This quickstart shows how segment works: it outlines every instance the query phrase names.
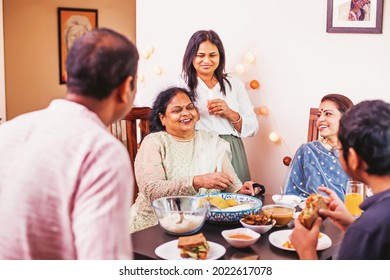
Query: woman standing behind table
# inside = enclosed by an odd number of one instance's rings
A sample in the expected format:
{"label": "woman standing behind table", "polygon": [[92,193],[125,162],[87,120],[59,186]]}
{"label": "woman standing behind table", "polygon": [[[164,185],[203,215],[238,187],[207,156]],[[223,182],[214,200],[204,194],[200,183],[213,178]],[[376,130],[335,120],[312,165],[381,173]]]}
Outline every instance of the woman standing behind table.
{"label": "woman standing behind table", "polygon": [[293,160],[288,178],[284,188],[286,194],[291,194],[306,198],[312,193],[318,193],[317,187],[322,186],[326,186],[335,191],[342,201],[344,200],[346,185],[349,178],[342,168],[338,158],[339,152],[338,139],[337,135],[339,128],[339,122],[342,115],[354,105],[351,100],[345,96],[338,94],[328,94],[323,97],[319,106],[318,115],[317,126],[319,130],[320,140],[309,142],[300,146],[295,155]]}
{"label": "woman standing behind table", "polygon": [[200,115],[200,119],[197,124],[196,128],[217,132],[221,137],[230,143],[232,154],[232,164],[236,173],[242,182],[250,180],[250,174],[244,147],[241,137],[246,137],[253,136],[257,133],[258,127],[258,122],[244,85],[238,78],[228,76],[225,72],[225,53],[222,41],[214,31],[210,30],[200,30],[193,34],[188,43],[183,59],[182,67],[183,77],[183,83],[195,94],[196,102]]}
{"label": "woman standing behind table", "polygon": [[229,144],[215,133],[202,130],[195,131],[195,125],[199,118],[199,113],[192,100],[193,96],[185,89],[174,87],[161,92],[157,97],[152,108],[150,127],[151,133],[144,138],[135,160],[135,174],[139,190],[137,199],[131,210],[130,228],[132,232],[142,230],[158,223],[151,205],[152,201],[161,197],[177,195],[191,196],[205,193],[226,192],[232,192],[250,195],[258,194],[259,189],[253,190],[253,182],[246,182],[242,184],[235,173],[230,161],[231,154]]}

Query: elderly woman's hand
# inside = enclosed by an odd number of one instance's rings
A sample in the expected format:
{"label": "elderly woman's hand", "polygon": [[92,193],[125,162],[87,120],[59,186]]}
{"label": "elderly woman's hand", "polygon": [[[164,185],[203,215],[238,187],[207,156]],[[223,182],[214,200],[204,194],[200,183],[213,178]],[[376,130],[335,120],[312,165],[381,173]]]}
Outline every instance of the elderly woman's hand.
{"label": "elderly woman's hand", "polygon": [[251,195],[253,196],[259,194],[261,190],[260,188],[253,188],[254,181],[248,181],[246,182],[245,182],[241,188],[238,192],[238,193],[242,194]]}
{"label": "elderly woman's hand", "polygon": [[210,173],[201,175],[197,175],[193,177],[193,186],[196,191],[198,191],[200,187],[201,188],[212,189],[217,189],[222,191],[224,190],[230,185],[234,183],[234,181],[232,177],[226,173],[222,172],[213,172],[215,173]]}

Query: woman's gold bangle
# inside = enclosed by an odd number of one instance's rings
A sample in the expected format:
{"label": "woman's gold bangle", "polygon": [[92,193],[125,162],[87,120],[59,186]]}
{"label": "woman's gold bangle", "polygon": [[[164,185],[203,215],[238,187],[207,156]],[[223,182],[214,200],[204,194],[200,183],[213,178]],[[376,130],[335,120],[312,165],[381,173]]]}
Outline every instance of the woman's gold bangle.
{"label": "woman's gold bangle", "polygon": [[240,122],[242,119],[241,115],[239,113],[239,119],[237,121],[231,122],[231,124],[235,124]]}

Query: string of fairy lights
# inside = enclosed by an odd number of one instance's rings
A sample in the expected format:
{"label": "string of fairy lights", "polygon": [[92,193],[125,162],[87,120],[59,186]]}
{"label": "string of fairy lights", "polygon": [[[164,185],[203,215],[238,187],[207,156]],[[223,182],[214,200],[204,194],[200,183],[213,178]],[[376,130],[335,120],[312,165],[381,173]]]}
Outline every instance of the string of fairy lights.
{"label": "string of fairy lights", "polygon": [[[246,83],[253,93],[260,94],[261,84],[256,76],[259,75],[255,72],[251,71],[247,71],[249,67],[255,67],[256,63],[256,57],[254,53],[249,50],[244,56],[242,62],[237,64],[234,68],[234,70],[238,75],[242,77],[246,74],[245,79],[248,79],[249,83]],[[261,116],[270,119],[274,128],[275,129],[268,134],[268,139],[275,144],[282,144],[286,149],[289,155],[283,156],[283,165],[289,166],[292,160],[290,156],[291,154],[289,148],[283,139],[277,131],[279,131],[277,124],[269,107],[265,105],[261,105],[256,107],[255,105],[254,110],[257,116]],[[149,80],[147,76],[148,75],[144,73],[146,61],[150,61],[155,55],[155,49],[152,45],[148,44],[140,50],[140,55],[142,59],[140,64],[138,76],[138,83],[142,84],[147,82]],[[160,76],[164,76],[164,69],[156,60],[152,67],[152,71],[154,75]],[[266,100],[265,96],[262,96],[264,101]],[[252,77],[248,77],[249,74]],[[266,104],[266,102],[262,102]]]}
{"label": "string of fairy lights", "polygon": [[[258,74],[257,71],[247,71],[247,68],[258,69],[255,67],[256,61],[256,57],[254,53],[250,51],[245,53],[243,58],[243,62],[236,65],[234,69],[237,74],[243,77],[245,77],[244,73],[247,72],[246,78],[249,80],[248,87],[258,94],[260,90],[261,86],[260,82],[257,79]],[[290,150],[286,143],[277,131],[279,131],[276,121],[272,113],[268,106],[264,105],[256,106],[254,108],[256,115],[268,118],[270,119],[275,130],[271,131],[268,135],[268,139],[272,142],[276,144],[282,144],[286,149],[289,155],[283,156],[283,165],[289,166],[292,160],[290,156],[291,154]],[[263,103],[267,104],[265,95],[262,95]]]}

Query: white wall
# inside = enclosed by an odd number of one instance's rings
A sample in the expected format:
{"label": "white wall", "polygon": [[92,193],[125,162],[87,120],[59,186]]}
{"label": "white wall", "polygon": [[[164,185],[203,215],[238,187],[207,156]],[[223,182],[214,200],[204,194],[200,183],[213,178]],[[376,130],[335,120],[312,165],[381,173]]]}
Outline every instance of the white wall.
{"label": "white wall", "polygon": [[1,119],[0,124],[5,121],[6,117],[5,86],[4,62],[4,46],[3,25],[3,2],[4,1],[0,0],[0,117]]}
{"label": "white wall", "polygon": [[[145,80],[139,84],[137,101],[139,105],[149,103],[157,90],[166,85],[181,72],[181,62],[188,39],[198,29],[213,29],[219,34],[224,43],[227,59],[227,72],[233,72],[237,64],[244,63],[244,56],[249,50],[256,55],[256,63],[247,68],[247,72],[240,76],[246,84],[253,79],[257,79],[261,84],[260,90],[251,90],[248,86],[248,92],[255,107],[266,105],[272,114],[267,117],[259,116],[260,131],[256,136],[244,140],[251,170],[253,180],[265,184],[269,192],[278,192],[288,169],[281,161],[286,154],[292,157],[300,144],[306,141],[309,111],[309,107],[317,107],[322,96],[328,93],[337,92],[348,96],[355,102],[367,99],[380,98],[390,102],[390,20],[390,5],[384,5],[383,34],[344,34],[326,33],[326,1],[303,0],[299,1],[283,0],[276,1],[262,0],[164,0],[139,0],[137,4],[137,44],[142,54],[150,46],[154,47],[154,52],[149,59],[140,61],[140,76],[144,74]],[[268,134],[272,131],[277,131],[284,140],[279,145],[268,141]],[[164,69],[163,75],[157,75],[152,71],[159,66]]]}

